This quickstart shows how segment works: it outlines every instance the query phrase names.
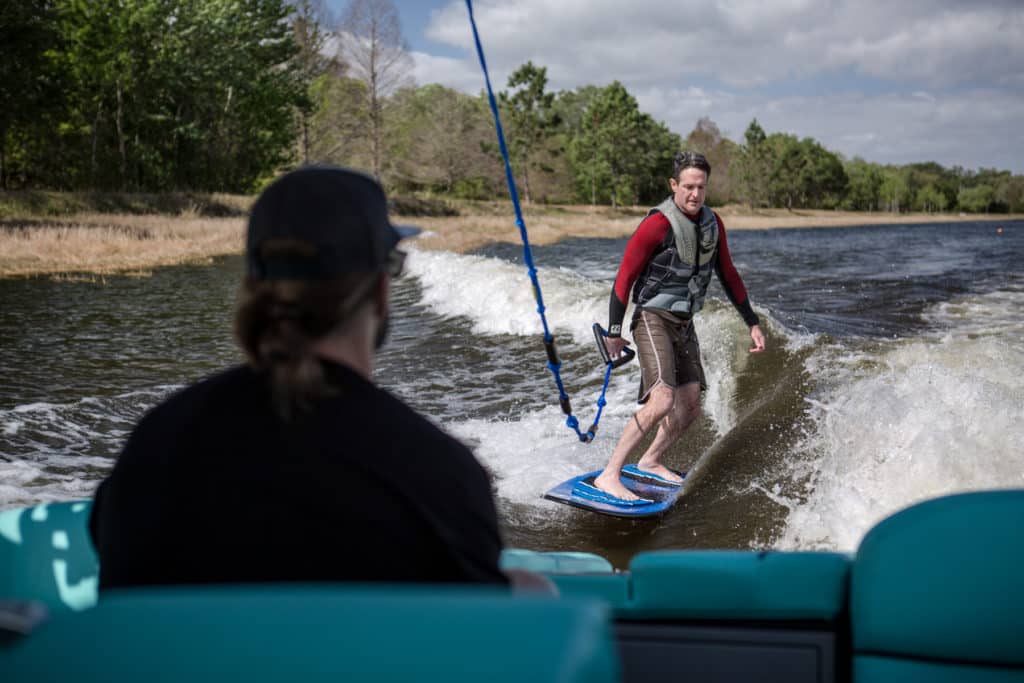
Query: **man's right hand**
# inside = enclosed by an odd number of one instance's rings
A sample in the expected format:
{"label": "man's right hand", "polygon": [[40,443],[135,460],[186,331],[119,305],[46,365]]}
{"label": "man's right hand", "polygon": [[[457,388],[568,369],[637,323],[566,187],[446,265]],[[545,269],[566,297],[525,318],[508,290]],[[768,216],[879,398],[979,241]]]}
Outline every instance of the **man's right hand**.
{"label": "man's right hand", "polygon": [[604,343],[610,358],[615,359],[619,357],[623,349],[630,344],[628,341],[621,337],[610,337],[606,336],[604,339]]}

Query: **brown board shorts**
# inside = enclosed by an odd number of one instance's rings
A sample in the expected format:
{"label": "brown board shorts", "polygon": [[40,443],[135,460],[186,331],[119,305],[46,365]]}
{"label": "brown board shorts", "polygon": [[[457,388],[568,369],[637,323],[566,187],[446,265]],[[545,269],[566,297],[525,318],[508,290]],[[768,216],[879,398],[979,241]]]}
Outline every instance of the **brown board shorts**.
{"label": "brown board shorts", "polygon": [[641,309],[636,317],[632,331],[641,368],[641,381],[638,398],[639,403],[645,403],[651,390],[660,383],[673,388],[692,383],[699,383],[702,391],[707,389],[704,371],[701,363],[699,343],[691,320],[681,318],[669,312],[655,309]]}

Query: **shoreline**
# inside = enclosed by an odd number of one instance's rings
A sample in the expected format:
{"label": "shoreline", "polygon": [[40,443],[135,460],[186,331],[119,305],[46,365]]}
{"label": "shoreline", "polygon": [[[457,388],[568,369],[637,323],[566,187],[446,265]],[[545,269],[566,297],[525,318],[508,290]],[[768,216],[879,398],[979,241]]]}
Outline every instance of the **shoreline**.
{"label": "shoreline", "polygon": [[[765,209],[750,211],[743,207],[729,205],[721,208],[715,207],[728,231],[745,230],[805,229],[874,225],[880,226],[930,223],[951,224],[966,222],[1007,222],[1024,220],[1024,214],[958,214],[862,212],[809,209],[805,210]],[[614,210],[609,207],[576,206],[523,208],[524,221],[531,244],[548,245],[570,237],[622,238],[630,236],[646,213],[646,208],[633,207]],[[409,222],[425,229],[416,242],[426,249],[468,252],[493,242],[520,243],[521,239],[510,203],[506,215],[491,212],[451,217],[409,217],[407,221],[396,218],[396,222]]]}
{"label": "shoreline", "polygon": [[[192,263],[209,263],[215,257],[244,252],[245,216],[211,217],[185,211],[177,215],[110,213],[73,213],[61,216],[15,216],[0,218],[0,278],[39,277],[75,279],[116,274],[146,276],[152,268]],[[728,230],[805,229],[866,225],[900,225],[926,223],[1007,222],[1024,220],[1022,214],[976,215],[808,210],[763,209],[751,212],[744,207],[728,206],[717,209]],[[458,204],[459,216],[410,216],[399,213],[393,216],[394,222],[414,224],[425,230],[415,243],[423,249],[468,252],[494,242],[521,243],[510,201]],[[636,206],[623,208],[574,206],[523,206],[524,221],[531,245],[551,244],[570,237],[628,238],[647,210]]]}

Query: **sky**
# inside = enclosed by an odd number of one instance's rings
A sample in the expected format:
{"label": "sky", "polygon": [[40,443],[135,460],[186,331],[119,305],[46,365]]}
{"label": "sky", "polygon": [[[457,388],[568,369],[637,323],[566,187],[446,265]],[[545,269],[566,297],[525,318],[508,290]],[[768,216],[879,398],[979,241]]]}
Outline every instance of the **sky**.
{"label": "sky", "polygon": [[[726,137],[738,142],[754,117],[766,131],[812,137],[834,152],[883,164],[935,161],[946,167],[997,168],[1024,175],[1024,0],[475,0],[474,12],[495,91],[505,89],[509,74],[528,60],[547,69],[549,91],[620,82],[636,97],[641,109],[685,138],[702,116],[714,121]],[[473,44],[465,0],[395,0],[403,34],[414,60],[416,84],[438,83],[476,95],[485,85]],[[348,0],[328,0],[339,14]]]}

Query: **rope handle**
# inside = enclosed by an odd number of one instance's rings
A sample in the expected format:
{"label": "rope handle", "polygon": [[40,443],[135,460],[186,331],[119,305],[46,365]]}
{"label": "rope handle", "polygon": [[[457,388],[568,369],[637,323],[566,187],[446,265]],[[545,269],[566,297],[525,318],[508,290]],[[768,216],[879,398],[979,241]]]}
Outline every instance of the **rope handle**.
{"label": "rope handle", "polygon": [[608,334],[600,324],[595,322],[592,329],[594,333],[600,355],[605,363],[610,363],[613,369],[620,367],[625,364],[629,363],[636,355],[634,350],[628,346],[624,347],[619,358],[615,359],[611,359],[604,343],[604,339]]}
{"label": "rope handle", "polygon": [[[634,356],[631,349],[623,349],[630,354],[614,361],[608,358],[602,339],[598,336],[599,348],[606,363],[606,369],[601,393],[597,401],[598,410],[594,421],[586,432],[580,430],[578,418],[573,414],[570,399],[565,390],[560,373],[561,365],[553,336],[549,330],[540,285],[534,264],[525,222],[523,217],[502,125],[473,11],[472,0],[465,0],[472,29],[476,49],[485,80],[489,104],[494,120],[500,150],[504,163],[506,182],[513,205],[515,216],[515,223],[519,230],[523,245],[523,256],[532,285],[543,329],[545,350],[548,358],[547,368],[551,371],[559,392],[559,402],[563,413],[567,416],[566,425],[575,431],[581,442],[588,443],[594,441],[602,412],[606,404],[605,394],[609,383],[611,370],[630,360]],[[595,335],[607,333],[595,322]]]}

